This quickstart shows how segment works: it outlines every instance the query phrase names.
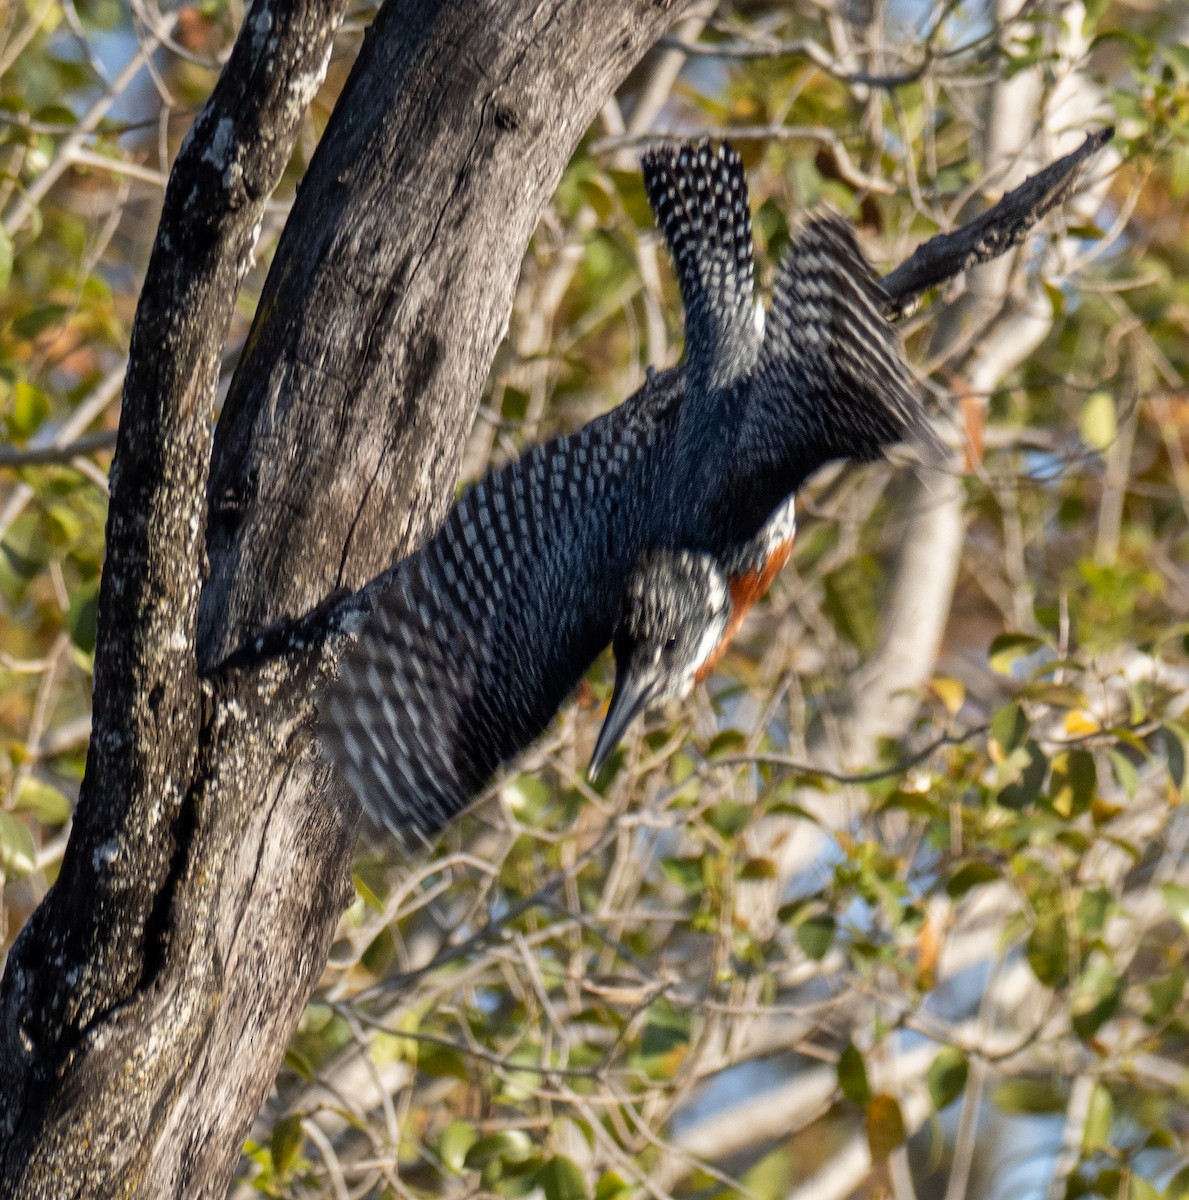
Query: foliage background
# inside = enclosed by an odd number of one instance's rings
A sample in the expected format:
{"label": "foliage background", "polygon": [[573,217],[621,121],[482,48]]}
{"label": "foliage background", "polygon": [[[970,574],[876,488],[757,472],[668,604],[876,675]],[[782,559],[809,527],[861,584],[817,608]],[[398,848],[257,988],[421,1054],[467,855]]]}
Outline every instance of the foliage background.
{"label": "foliage background", "polygon": [[[237,1191],[289,1196],[526,1194],[814,1196],[1189,1196],[1186,790],[1189,576],[1185,211],[1189,182],[1189,5],[878,1],[698,5],[610,103],[571,165],[526,259],[511,325],[468,447],[465,478],[607,408],[680,353],[680,304],[638,181],[637,149],[655,131],[730,135],[746,155],[763,279],[787,244],[789,215],[826,200],[856,219],[871,257],[886,268],[1109,118],[1120,132],[1080,202],[1017,255],[938,295],[905,325],[909,348],[957,454],[953,468],[922,480],[892,466],[825,471],[806,491],[794,559],[705,692],[645,722],[594,786],[583,775],[611,678],[605,661],[518,772],[448,834],[435,856],[395,862],[389,846],[360,847],[354,905],[245,1157]],[[209,89],[242,14],[233,2],[183,7],[21,0],[0,21],[0,800],[1,944],[7,946],[56,873],[84,757],[107,467],[129,330],[170,156]],[[372,12],[350,19],[261,238],[226,361],[233,365],[289,203]]]}

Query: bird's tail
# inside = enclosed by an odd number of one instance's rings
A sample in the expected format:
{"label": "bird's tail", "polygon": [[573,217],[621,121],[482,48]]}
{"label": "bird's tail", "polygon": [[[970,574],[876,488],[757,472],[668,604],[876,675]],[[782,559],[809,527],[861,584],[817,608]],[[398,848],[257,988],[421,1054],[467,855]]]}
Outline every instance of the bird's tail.
{"label": "bird's tail", "polygon": [[836,458],[876,459],[893,443],[912,442],[925,462],[938,462],[945,452],[925,413],[918,384],[905,359],[900,336],[885,315],[888,301],[859,247],[849,223],[836,213],[824,211],[809,216],[795,231],[788,253],[780,269],[767,317],[752,399],[756,421],[769,433],[776,428],[798,432],[804,475]]}
{"label": "bird's tail", "polygon": [[755,362],[758,346],[755,324],[752,237],[747,184],[741,160],[732,146],[702,142],[656,148],[645,153],[642,163],[646,191],[658,225],[671,252],[682,294],[685,317],[686,367],[696,388],[728,388],[749,372]]}

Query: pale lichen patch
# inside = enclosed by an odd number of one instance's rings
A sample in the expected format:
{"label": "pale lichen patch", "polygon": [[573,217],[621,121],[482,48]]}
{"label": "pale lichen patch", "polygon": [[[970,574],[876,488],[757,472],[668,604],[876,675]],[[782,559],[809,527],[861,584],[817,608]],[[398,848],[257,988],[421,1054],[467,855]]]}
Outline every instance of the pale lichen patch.
{"label": "pale lichen patch", "polygon": [[265,48],[273,25],[273,18],[269,7],[266,3],[261,6],[251,22],[251,52],[254,57],[258,57]]}
{"label": "pale lichen patch", "polygon": [[321,60],[315,69],[295,76],[288,86],[288,91],[293,103],[300,112],[304,112],[317,93],[325,78],[330,59],[331,45],[328,44]]}
{"label": "pale lichen patch", "polygon": [[111,838],[97,845],[92,852],[92,866],[96,873],[101,873],[115,862],[119,852],[119,843],[117,838]]}
{"label": "pale lichen patch", "polygon": [[204,150],[202,156],[203,161],[220,168],[224,167],[227,163],[232,140],[235,129],[234,121],[228,117],[221,117],[217,124],[209,145]]}

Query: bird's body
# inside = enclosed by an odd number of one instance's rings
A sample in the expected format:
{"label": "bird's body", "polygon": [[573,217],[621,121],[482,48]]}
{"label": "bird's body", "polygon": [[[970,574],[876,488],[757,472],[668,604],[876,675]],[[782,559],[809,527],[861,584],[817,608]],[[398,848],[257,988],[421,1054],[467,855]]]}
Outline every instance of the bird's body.
{"label": "bird's body", "polygon": [[[687,393],[681,408],[679,454],[694,464],[714,464],[713,471],[690,469],[677,483],[690,489],[682,540],[673,548],[703,555],[725,583],[730,600],[728,617],[709,653],[702,655],[706,640],[679,626],[669,614],[682,612],[684,621],[705,619],[706,606],[687,593],[697,589],[696,576],[666,568],[674,560],[645,555],[628,587],[613,643],[617,659],[616,689],[590,765],[597,772],[634,716],[651,702],[680,697],[715,668],[751,607],[766,591],[792,553],[796,491],[813,472],[834,459],[871,460],[897,441],[915,440],[930,458],[940,455],[896,333],[883,313],[888,303],[844,220],[829,212],[812,215],[795,228],[760,335],[754,321],[743,321],[738,296],[750,298],[751,264],[742,265],[737,244],[730,255],[703,246],[708,221],[703,198],[716,192],[709,180],[724,167],[743,179],[738,158],[721,148],[716,156],[706,145],[654,152],[645,159],[646,186],[678,274],[686,311],[700,314],[696,326],[687,325]],[[734,263],[740,283],[726,285],[716,305],[707,280],[720,281],[723,257]],[[700,655],[694,664],[662,651],[672,642]],[[663,615],[651,625],[632,609],[647,597],[646,612]],[[727,348],[728,367],[704,361]],[[724,408],[722,391],[696,380],[719,381],[731,397]],[[721,190],[746,198],[745,183]]]}
{"label": "bird's body", "polygon": [[414,832],[430,836],[472,799],[497,768],[539,735],[612,636],[626,580],[642,553],[657,540],[663,505],[655,497],[672,449],[678,393],[666,376],[658,375],[628,402],[570,435],[533,447],[519,460],[490,474],[463,495],[436,534],[419,550],[369,585],[358,638],[341,659],[338,680],[323,700],[322,740],[366,808],[401,836]]}
{"label": "bird's body", "polygon": [[369,812],[400,836],[433,834],[482,790],[494,771],[535,740],[609,640],[617,655],[617,689],[594,756],[596,767],[648,700],[684,693],[710,670],[749,609],[790,555],[794,493],[810,473],[837,457],[874,458],[893,442],[926,435],[928,426],[894,332],[881,313],[879,290],[844,221],[831,215],[813,218],[795,233],[761,338],[757,328],[747,190],[741,162],[731,149],[703,144],[649,153],[643,164],[649,197],[677,268],[686,316],[686,355],[680,371],[651,375],[643,391],[574,434],[530,449],[518,462],[490,474],[461,498],[433,539],[368,587],[357,636],[322,704],[324,744]]}

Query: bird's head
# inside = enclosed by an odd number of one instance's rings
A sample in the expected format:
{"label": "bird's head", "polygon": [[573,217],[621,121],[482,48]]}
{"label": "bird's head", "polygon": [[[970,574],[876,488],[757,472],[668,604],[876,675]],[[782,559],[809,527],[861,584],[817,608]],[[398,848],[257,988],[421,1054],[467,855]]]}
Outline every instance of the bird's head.
{"label": "bird's head", "polygon": [[711,556],[700,553],[662,549],[650,552],[639,561],[628,580],[613,639],[616,675],[612,699],[588,769],[591,779],[596,776],[634,718],[650,703],[683,697],[691,691],[700,669],[707,663],[727,632],[732,606],[726,576]]}

